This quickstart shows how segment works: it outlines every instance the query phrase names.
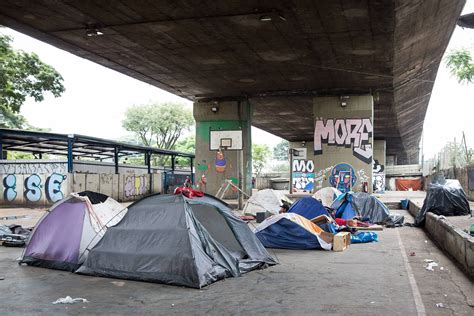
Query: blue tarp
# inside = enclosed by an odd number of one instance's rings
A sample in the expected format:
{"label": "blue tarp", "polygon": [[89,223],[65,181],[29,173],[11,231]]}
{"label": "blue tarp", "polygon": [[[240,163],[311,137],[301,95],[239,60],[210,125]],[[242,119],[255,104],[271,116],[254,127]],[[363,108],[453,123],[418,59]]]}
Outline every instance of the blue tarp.
{"label": "blue tarp", "polygon": [[292,219],[293,218],[298,215],[287,213],[272,216],[263,222],[256,228],[255,233],[257,237],[265,247],[270,248],[293,249],[322,249],[331,250],[332,244],[327,243],[316,234],[309,231]]}
{"label": "blue tarp", "polygon": [[325,215],[330,216],[327,211],[323,204],[314,198],[310,197],[306,197],[299,200],[292,204],[292,205],[288,211],[290,213],[295,213],[304,217],[311,220],[316,217],[321,215]]}

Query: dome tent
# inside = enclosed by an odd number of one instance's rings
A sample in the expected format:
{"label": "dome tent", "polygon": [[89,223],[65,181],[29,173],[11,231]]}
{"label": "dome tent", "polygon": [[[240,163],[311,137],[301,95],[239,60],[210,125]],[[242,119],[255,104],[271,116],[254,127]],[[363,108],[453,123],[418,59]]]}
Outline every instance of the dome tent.
{"label": "dome tent", "polygon": [[105,195],[88,191],[73,193],[68,197],[54,204],[40,220],[36,225],[23,252],[20,262],[28,265],[70,271],[76,270],[86,258],[85,250],[88,246],[96,244],[104,234],[107,228],[117,223],[127,211],[120,203]]}
{"label": "dome tent", "polygon": [[328,212],[321,202],[317,200],[312,197],[305,197],[298,200],[292,204],[287,213],[295,213],[304,217],[310,220],[318,216],[323,215],[329,216]]}
{"label": "dome tent", "polygon": [[182,195],[150,195],[130,205],[127,213],[120,223],[108,229],[103,238],[89,253],[87,259],[77,272],[88,275],[137,280],[200,288],[228,276],[237,276],[254,269],[276,264],[275,261],[248,227],[246,223],[232,213],[227,204],[209,195],[189,199]]}
{"label": "dome tent", "polygon": [[367,217],[370,222],[384,224],[390,222],[392,219],[389,209],[384,203],[374,196],[363,192],[347,192],[347,193],[340,195],[333,203],[331,207],[336,211],[336,218],[351,219],[356,216]]}
{"label": "dome tent", "polygon": [[339,191],[339,190],[333,187],[326,187],[319,189],[315,194],[314,192],[313,198],[314,198],[320,201],[325,206],[330,207],[334,201],[335,200],[343,193]]}

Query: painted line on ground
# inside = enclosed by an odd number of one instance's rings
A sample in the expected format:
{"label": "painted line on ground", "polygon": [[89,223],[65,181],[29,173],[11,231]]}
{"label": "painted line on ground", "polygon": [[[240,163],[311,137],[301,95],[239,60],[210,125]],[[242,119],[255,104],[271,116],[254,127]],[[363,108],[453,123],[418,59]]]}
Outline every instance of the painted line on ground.
{"label": "painted line on ground", "polygon": [[426,314],[425,308],[414,276],[406,254],[406,251],[401,239],[398,229],[395,229],[399,245],[404,263],[405,268],[407,273],[413,296],[418,315],[425,316]]}

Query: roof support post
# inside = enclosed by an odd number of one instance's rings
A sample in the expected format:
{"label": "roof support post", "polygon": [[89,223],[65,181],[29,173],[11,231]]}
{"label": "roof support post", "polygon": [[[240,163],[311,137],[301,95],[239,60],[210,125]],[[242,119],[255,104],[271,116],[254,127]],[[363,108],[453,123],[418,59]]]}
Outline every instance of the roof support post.
{"label": "roof support post", "polygon": [[190,159],[190,167],[191,179],[191,183],[195,184],[194,183],[194,179],[193,166],[193,159],[192,157],[188,158]]}
{"label": "roof support post", "polygon": [[148,172],[148,174],[151,174],[151,152],[147,151],[145,154],[145,162],[147,166]]}
{"label": "roof support post", "polygon": [[118,174],[119,172],[119,167],[118,163],[119,157],[118,158],[119,152],[119,151],[118,147],[114,147],[114,162],[115,170],[115,174]]}
{"label": "roof support post", "polygon": [[173,155],[171,155],[171,167],[174,174],[175,168],[175,156]]}
{"label": "roof support post", "polygon": [[1,137],[0,139],[0,160],[3,160],[4,159],[3,144]]}
{"label": "roof support post", "polygon": [[68,144],[67,157],[67,161],[68,173],[72,173],[73,171],[73,152],[74,136],[72,135],[68,135]]}

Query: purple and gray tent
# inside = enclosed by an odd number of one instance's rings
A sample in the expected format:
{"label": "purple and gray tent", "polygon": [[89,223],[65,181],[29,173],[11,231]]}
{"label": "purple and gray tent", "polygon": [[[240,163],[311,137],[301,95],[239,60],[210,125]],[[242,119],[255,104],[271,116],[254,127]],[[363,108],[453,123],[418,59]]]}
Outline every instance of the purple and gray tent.
{"label": "purple and gray tent", "polygon": [[84,262],[87,254],[86,250],[98,243],[105,233],[107,227],[113,226],[121,220],[127,211],[120,203],[105,195],[88,191],[78,193],[74,193],[52,206],[36,225],[31,235],[20,262],[29,265],[70,271],[74,271]]}

